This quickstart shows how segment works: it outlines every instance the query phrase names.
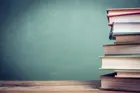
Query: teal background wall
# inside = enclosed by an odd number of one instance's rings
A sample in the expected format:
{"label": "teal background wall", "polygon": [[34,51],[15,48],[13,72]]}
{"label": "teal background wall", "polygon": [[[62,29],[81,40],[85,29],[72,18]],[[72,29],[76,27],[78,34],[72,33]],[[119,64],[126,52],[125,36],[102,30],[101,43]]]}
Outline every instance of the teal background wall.
{"label": "teal background wall", "polygon": [[108,38],[109,31],[110,29],[107,24],[108,24],[106,16],[106,9],[111,8],[140,7],[140,0],[0,0],[0,79],[7,80],[94,80],[100,80],[99,76],[102,74],[107,73],[107,71],[100,71],[99,69],[101,65],[101,61],[99,57],[103,55],[103,49],[102,45],[112,43]]}

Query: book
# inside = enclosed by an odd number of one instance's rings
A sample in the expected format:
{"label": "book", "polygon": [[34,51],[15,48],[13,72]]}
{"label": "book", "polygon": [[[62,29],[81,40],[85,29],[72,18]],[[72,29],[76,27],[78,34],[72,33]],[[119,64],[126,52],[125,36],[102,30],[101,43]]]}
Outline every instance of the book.
{"label": "book", "polygon": [[101,62],[102,60],[101,65],[101,69],[117,69],[126,70],[128,69],[133,70],[140,70],[140,55],[134,55],[136,56],[132,55],[128,55],[130,56],[105,56],[101,57]]}
{"label": "book", "polygon": [[[115,37],[115,40],[117,36],[125,36],[126,34],[126,36],[130,35],[128,36],[132,35],[130,36],[135,35],[140,35],[140,22],[113,22],[113,25],[111,26],[110,35],[113,35],[111,37]],[[108,38],[112,39],[110,37]]]}
{"label": "book", "polygon": [[113,22],[140,22],[140,12],[136,12],[134,13],[129,13],[117,15],[107,15],[108,19],[108,24],[109,26],[113,25]]}
{"label": "book", "polygon": [[140,70],[114,70],[114,72],[118,73],[114,76],[116,77],[125,78],[123,77],[128,78],[140,78]]}
{"label": "book", "polygon": [[115,56],[128,55],[140,55],[140,43],[137,43],[133,44],[109,44],[103,45],[104,51],[104,55],[107,56]]}
{"label": "book", "polygon": [[134,35],[137,34],[135,35],[140,34],[140,22],[114,22],[112,27],[113,29],[112,28],[113,32],[113,35],[130,35],[128,34],[132,35],[130,34]]}
{"label": "book", "polygon": [[124,14],[133,13],[140,12],[140,8],[115,8],[111,9],[107,9],[107,15],[117,15]]}
{"label": "book", "polygon": [[116,40],[115,38],[116,41],[113,43],[118,44],[129,44],[134,43],[132,44],[136,43],[140,43],[140,35],[138,34],[134,35],[117,35],[115,36]]}
{"label": "book", "polygon": [[138,41],[134,42],[114,42],[114,44],[118,45],[121,44],[125,44],[123,45],[130,44],[139,44],[140,42]]}
{"label": "book", "polygon": [[108,74],[102,75],[100,77],[101,81],[101,85],[100,89],[106,90],[110,90],[123,91],[129,91],[130,93],[130,91],[134,92],[138,92],[139,93],[140,91],[140,78],[118,78],[114,76],[118,73],[114,72],[113,72]]}

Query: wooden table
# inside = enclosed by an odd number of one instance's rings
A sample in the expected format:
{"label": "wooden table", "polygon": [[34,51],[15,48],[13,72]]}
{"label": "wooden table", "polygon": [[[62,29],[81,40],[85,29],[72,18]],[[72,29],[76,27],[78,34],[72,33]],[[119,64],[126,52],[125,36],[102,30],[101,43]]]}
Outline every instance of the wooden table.
{"label": "wooden table", "polygon": [[131,92],[115,91],[108,91],[98,89],[100,88],[100,81],[90,80],[92,81],[83,81],[69,80],[66,80],[62,81],[0,81],[0,93],[134,93],[136,92]]}

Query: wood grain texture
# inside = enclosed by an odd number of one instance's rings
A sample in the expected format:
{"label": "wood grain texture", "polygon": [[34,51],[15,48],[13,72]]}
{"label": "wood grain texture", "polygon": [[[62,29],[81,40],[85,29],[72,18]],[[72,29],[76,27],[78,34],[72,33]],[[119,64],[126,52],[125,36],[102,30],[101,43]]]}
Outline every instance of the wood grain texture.
{"label": "wood grain texture", "polygon": [[82,81],[67,80],[63,81],[0,81],[0,93],[135,93],[133,92],[114,91],[110,91],[102,90],[98,89],[100,88],[100,81],[93,81],[95,80],[87,81]]}
{"label": "wood grain texture", "polygon": [[61,81],[0,81],[0,86],[24,86],[22,87],[26,86],[24,87],[29,86],[66,86],[75,85],[73,86],[82,85],[98,85],[99,87],[98,83],[99,85],[99,81],[98,80],[94,81],[96,80],[81,81],[83,80],[80,81],[76,80],[65,80]]}

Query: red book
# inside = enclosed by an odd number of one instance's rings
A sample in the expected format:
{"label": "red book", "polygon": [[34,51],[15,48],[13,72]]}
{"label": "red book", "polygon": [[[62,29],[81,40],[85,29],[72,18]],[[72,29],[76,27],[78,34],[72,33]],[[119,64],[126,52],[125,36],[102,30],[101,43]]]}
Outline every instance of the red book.
{"label": "red book", "polygon": [[140,8],[119,8],[117,9],[109,9],[108,8],[107,13],[108,23],[109,21],[108,25],[111,26],[113,22],[140,22]]}

